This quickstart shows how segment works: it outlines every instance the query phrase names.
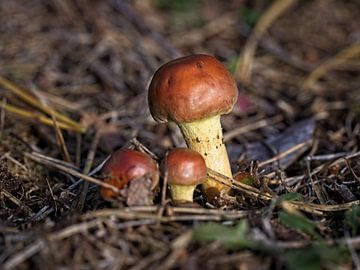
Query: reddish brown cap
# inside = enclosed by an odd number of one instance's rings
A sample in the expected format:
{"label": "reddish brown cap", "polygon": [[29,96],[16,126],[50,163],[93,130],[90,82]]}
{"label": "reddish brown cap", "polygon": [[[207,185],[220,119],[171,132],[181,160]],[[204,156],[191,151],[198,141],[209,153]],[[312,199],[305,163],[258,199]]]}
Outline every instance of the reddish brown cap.
{"label": "reddish brown cap", "polygon": [[218,115],[229,113],[237,99],[238,92],[236,84],[228,70],[214,57],[207,55],[200,54],[198,55],[192,55],[176,59],[165,64],[156,71],[149,87],[148,100],[151,113],[154,119],[160,122],[165,122],[170,120],[179,123],[190,122]]}
{"label": "reddish brown cap", "polygon": [[[102,172],[105,178],[105,182],[113,185],[120,189],[133,179],[138,178],[148,173],[153,173],[157,171],[157,166],[155,161],[147,155],[141,152],[135,150],[127,149],[120,149],[112,154],[103,167]],[[116,197],[116,193],[110,189],[102,187],[101,190],[101,194],[103,198],[107,199]]]}
{"label": "reddish brown cap", "polygon": [[206,180],[207,172],[206,165],[204,160],[202,156],[197,152],[190,149],[184,148],[178,148],[170,151],[167,156],[165,164],[168,174],[168,183],[170,184],[190,186],[199,184]]}

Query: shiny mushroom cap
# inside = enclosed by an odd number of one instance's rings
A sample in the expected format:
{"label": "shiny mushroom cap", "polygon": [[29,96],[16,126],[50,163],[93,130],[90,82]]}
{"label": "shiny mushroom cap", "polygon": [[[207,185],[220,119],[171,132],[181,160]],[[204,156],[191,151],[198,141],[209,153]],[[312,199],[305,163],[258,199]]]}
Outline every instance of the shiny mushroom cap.
{"label": "shiny mushroom cap", "polygon": [[[154,173],[158,170],[156,162],[152,158],[145,154],[141,152],[135,150],[127,149],[120,149],[113,153],[104,165],[102,170],[102,174],[105,182],[113,185],[120,189],[132,180],[140,177],[146,174],[150,173]],[[107,199],[116,197],[116,193],[110,189],[106,188],[101,188],[101,194],[103,198]]]}
{"label": "shiny mushroom cap", "polygon": [[231,75],[222,63],[212,56],[201,54],[182,57],[169,62],[160,67],[153,76],[151,83],[149,87],[148,100],[151,114],[155,120],[162,122],[173,121],[179,123],[188,123],[218,115],[229,113],[232,109],[237,99],[238,92],[236,84]]}
{"label": "shiny mushroom cap", "polygon": [[205,162],[202,156],[197,152],[190,149],[184,148],[177,148],[170,151],[167,155],[165,163],[168,175],[168,184],[170,185],[191,186],[201,184],[206,178],[207,174],[207,170]]}

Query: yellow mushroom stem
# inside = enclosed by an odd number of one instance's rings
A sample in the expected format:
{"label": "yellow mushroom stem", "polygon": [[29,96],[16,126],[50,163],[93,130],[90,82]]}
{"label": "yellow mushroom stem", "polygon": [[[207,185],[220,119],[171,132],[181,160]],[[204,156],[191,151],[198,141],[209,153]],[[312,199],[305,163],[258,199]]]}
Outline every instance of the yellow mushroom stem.
{"label": "yellow mushroom stem", "polygon": [[181,185],[169,184],[170,188],[170,194],[173,201],[178,202],[193,202],[193,196],[196,185],[187,186],[183,185]]}
{"label": "yellow mushroom stem", "polygon": [[[206,163],[207,167],[224,175],[230,178],[232,178],[231,168],[225,145],[223,142],[223,137],[220,116],[215,116],[213,117],[190,123],[180,123],[178,124],[182,132],[188,147],[191,149],[196,151],[202,155]],[[202,185],[205,194],[208,198],[218,195],[213,193],[227,192],[231,189],[225,185],[208,178]]]}

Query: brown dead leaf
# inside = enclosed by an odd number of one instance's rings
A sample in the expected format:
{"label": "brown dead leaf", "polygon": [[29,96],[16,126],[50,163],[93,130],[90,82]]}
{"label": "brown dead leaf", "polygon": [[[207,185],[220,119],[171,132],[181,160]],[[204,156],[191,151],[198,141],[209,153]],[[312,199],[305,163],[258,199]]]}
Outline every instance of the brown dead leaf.
{"label": "brown dead leaf", "polygon": [[146,206],[153,205],[154,194],[152,190],[151,191],[152,182],[151,178],[149,176],[146,176],[131,180],[126,191],[126,204],[129,206]]}

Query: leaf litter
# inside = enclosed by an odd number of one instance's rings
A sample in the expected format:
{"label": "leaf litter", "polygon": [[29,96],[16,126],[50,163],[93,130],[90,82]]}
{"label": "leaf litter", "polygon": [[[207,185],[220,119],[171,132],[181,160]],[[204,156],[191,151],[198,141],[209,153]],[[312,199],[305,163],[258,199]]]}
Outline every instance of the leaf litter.
{"label": "leaf litter", "polygon": [[[359,268],[359,203],[360,149],[358,51],[359,4],[355,2],[325,1],[281,1],[286,8],[282,10],[273,5],[255,4],[250,1],[214,2],[209,6],[201,1],[178,1],[173,5],[160,4],[164,1],[52,1],[48,2],[15,0],[0,2],[0,73],[1,77],[0,146],[0,264],[3,269],[65,269],[69,268],[86,269],[239,269],[308,269]],[[276,18],[261,23],[262,30],[248,59],[245,84],[236,76],[242,99],[231,114],[223,118],[224,134],[234,173],[246,173],[256,180],[254,187],[233,180],[231,184],[236,196],[219,209],[205,201],[199,189],[195,193],[195,205],[172,206],[162,182],[153,190],[149,190],[150,183],[138,181],[131,185],[117,202],[105,202],[99,196],[98,187],[103,184],[99,172],[109,153],[120,147],[129,147],[144,151],[159,161],[170,148],[184,144],[178,130],[170,124],[157,124],[150,117],[146,103],[146,88],[152,74],[161,63],[184,54],[206,52],[214,55],[234,71],[253,27],[269,9],[275,10]],[[225,177],[210,171],[211,177],[221,182]],[[141,190],[142,196],[133,196],[133,190]]]}

